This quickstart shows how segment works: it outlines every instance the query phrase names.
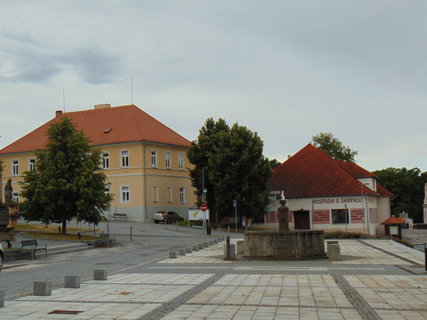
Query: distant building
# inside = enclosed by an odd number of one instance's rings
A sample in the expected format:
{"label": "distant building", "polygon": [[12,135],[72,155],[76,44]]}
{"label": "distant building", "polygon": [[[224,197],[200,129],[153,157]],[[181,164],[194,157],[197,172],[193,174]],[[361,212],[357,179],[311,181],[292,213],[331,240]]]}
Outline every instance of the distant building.
{"label": "distant building", "polygon": [[[0,179],[1,190],[3,190],[8,179],[12,179],[14,201],[22,200],[19,195],[20,188],[17,182],[22,180],[22,172],[33,169],[37,166],[34,151],[38,149],[44,149],[48,140],[46,135],[47,129],[52,123],[64,117],[68,117],[75,125],[76,129],[84,131],[85,135],[89,137],[91,145],[101,150],[102,164],[104,172],[109,180],[105,191],[115,195],[110,211],[105,213],[108,219],[114,212],[127,214],[128,219],[136,221],[152,221],[153,212],[162,209],[176,210],[183,217],[187,217],[187,210],[194,205],[196,199],[189,174],[189,165],[186,155],[190,142],[180,135],[134,105],[112,107],[108,104],[97,105],[91,110],[64,113],[57,110],[55,118],[6,147],[0,150],[0,158],[4,164],[3,175]],[[0,194],[3,201],[5,196]]]}
{"label": "distant building", "polygon": [[277,215],[276,210],[279,204],[278,199],[282,190],[288,202],[290,227],[294,229],[322,229],[326,231],[337,231],[360,232],[373,235],[384,234],[384,227],[379,223],[390,217],[390,198],[393,194],[379,184],[375,175],[354,163],[335,160],[322,151],[310,144],[309,144],[273,171],[270,187],[272,201],[265,219],[265,223],[276,223]]}

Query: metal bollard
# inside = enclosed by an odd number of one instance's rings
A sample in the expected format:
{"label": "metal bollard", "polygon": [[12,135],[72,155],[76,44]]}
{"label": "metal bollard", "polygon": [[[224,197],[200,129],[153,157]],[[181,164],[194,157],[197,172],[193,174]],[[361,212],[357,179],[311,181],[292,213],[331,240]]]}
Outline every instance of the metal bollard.
{"label": "metal bollard", "polygon": [[231,253],[230,238],[228,235],[226,238],[226,256],[225,260],[231,260]]}

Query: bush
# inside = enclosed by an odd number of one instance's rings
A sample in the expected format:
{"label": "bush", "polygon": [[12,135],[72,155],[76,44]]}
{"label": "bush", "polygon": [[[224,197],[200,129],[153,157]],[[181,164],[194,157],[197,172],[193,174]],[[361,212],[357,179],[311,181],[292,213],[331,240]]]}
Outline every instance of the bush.
{"label": "bush", "polygon": [[369,239],[374,238],[371,236],[366,234],[353,232],[336,231],[334,232],[325,232],[324,237],[324,239]]}

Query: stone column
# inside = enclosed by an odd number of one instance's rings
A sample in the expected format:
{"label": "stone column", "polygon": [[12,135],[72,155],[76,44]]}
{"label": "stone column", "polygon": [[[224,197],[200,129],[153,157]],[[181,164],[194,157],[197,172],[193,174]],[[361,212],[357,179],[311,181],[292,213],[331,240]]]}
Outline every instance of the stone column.
{"label": "stone column", "polygon": [[280,231],[289,231],[288,215],[289,209],[286,205],[286,201],[287,200],[284,199],[280,200],[280,206],[278,209],[279,230]]}

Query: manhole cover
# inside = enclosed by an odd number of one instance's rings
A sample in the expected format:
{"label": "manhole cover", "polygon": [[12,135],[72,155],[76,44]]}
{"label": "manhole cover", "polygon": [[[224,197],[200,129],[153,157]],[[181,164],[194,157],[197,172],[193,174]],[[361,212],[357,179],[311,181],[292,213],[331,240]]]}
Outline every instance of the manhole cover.
{"label": "manhole cover", "polygon": [[120,292],[119,295],[128,295],[133,294],[133,292]]}
{"label": "manhole cover", "polygon": [[84,311],[80,311],[66,310],[55,310],[48,313],[51,314],[78,314],[83,312]]}

